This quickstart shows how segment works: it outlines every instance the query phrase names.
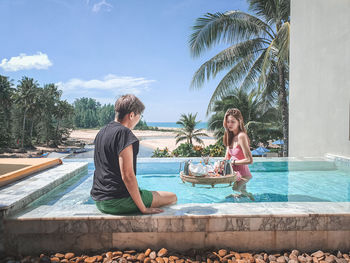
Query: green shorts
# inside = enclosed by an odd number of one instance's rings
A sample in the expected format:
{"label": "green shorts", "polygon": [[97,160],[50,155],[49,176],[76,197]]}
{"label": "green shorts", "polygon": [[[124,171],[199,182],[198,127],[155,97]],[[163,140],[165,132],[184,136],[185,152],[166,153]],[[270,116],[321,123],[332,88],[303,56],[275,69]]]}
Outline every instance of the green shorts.
{"label": "green shorts", "polygon": [[[100,211],[104,213],[117,215],[120,214],[127,214],[131,213],[140,212],[140,211],[136,205],[131,197],[125,197],[127,198],[122,198],[100,201],[95,201],[97,207]],[[151,205],[153,200],[153,196],[151,191],[139,189],[140,191],[141,198],[145,206],[149,208]]]}

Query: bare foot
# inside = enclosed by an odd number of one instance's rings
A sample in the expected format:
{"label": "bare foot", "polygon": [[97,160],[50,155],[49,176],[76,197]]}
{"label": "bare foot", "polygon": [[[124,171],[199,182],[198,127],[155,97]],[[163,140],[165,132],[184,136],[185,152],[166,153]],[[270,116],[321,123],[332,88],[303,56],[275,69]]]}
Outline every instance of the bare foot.
{"label": "bare foot", "polygon": [[246,193],[242,194],[242,196],[247,197],[252,201],[255,201],[255,199],[252,193],[244,192]]}
{"label": "bare foot", "polygon": [[255,201],[255,199],[252,193],[248,193],[247,195],[248,197],[251,201]]}

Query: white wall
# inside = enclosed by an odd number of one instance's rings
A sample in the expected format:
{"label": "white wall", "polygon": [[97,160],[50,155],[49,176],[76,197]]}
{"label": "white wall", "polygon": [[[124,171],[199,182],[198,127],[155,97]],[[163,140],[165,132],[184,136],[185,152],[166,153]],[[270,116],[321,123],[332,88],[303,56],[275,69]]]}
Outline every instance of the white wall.
{"label": "white wall", "polygon": [[289,156],[322,156],[326,153],[332,153],[341,155],[350,156],[350,118],[349,114],[350,108],[350,0],[291,0],[291,25],[290,54],[290,77]]}

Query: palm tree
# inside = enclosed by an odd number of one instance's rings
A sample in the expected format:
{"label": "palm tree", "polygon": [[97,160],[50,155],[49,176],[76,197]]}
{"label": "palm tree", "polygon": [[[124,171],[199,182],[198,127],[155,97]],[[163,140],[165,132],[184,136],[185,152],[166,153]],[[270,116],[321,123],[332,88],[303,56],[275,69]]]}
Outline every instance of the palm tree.
{"label": "palm tree", "polygon": [[21,77],[23,78],[19,81],[19,84],[16,91],[14,95],[15,101],[15,102],[21,110],[23,118],[22,119],[22,130],[21,147],[23,148],[24,145],[26,120],[28,112],[30,111],[33,106],[36,95],[36,92],[39,86],[37,82],[32,78],[25,77]]}
{"label": "palm tree", "polygon": [[230,44],[230,46],[204,63],[194,74],[191,85],[192,88],[201,88],[205,80],[215,77],[219,72],[228,71],[216,88],[209,103],[207,113],[211,112],[216,101],[225,96],[234,88],[249,90],[256,89],[262,90],[265,100],[271,99],[271,94],[277,93],[280,106],[282,110],[283,137],[285,142],[284,147],[284,156],[288,155],[288,99],[289,51],[290,17],[290,0],[248,0],[250,9],[258,16],[252,15],[238,10],[212,14],[208,13],[203,17],[197,19],[190,40],[191,54],[196,58],[214,45],[220,43]]}
{"label": "palm tree", "polygon": [[52,138],[54,142],[54,146],[57,146],[56,141],[54,138],[56,134],[54,125],[55,115],[60,115],[57,113],[61,95],[62,91],[58,89],[56,85],[52,83],[48,84],[45,84],[42,90],[42,96],[41,101],[43,109],[42,119],[41,123],[42,125],[41,134],[46,145],[49,145]]}
{"label": "palm tree", "polygon": [[12,82],[8,79],[10,78],[0,75],[0,124],[1,122],[0,131],[0,147],[9,145],[11,137],[11,122],[12,124],[11,115],[11,107],[13,102],[12,98],[14,90],[12,86],[13,86]]}
{"label": "palm tree", "polygon": [[[56,126],[54,140],[56,145],[62,142],[62,135],[64,135],[68,136],[69,134],[69,128],[73,128],[73,122],[72,122],[74,111],[74,107],[65,100],[63,101],[59,100],[56,107],[54,114],[56,121]],[[65,124],[65,120],[70,120],[69,125]]]}
{"label": "palm tree", "polygon": [[203,129],[195,129],[196,125],[201,122],[200,121],[196,121],[197,113],[193,115],[194,114],[191,113],[187,114],[182,114],[179,121],[175,122],[183,127],[177,132],[176,139],[176,144],[181,141],[186,140],[187,140],[187,143],[192,144],[193,144],[193,138],[197,143],[204,144],[203,140],[198,137],[203,136],[209,137],[208,136],[207,134],[203,132]]}
{"label": "palm tree", "polygon": [[237,108],[241,110],[247,131],[253,147],[255,146],[260,142],[265,142],[269,139],[277,138],[281,136],[282,132],[280,125],[280,113],[275,107],[267,107],[262,97],[258,92],[254,91],[248,94],[247,92],[241,89],[240,90],[236,89],[229,93],[229,95],[219,100],[215,101],[213,108],[213,113],[208,122],[208,126],[209,130],[214,131],[214,134],[218,140],[222,140],[224,134],[223,121],[225,113],[229,108]]}

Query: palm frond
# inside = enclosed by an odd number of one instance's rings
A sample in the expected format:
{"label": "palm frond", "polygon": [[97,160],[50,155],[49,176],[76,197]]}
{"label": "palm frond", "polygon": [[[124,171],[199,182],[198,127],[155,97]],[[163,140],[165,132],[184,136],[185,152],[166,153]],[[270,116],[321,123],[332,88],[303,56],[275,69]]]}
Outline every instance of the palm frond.
{"label": "palm frond", "polygon": [[256,39],[251,39],[230,47],[221,52],[204,63],[195,73],[192,79],[190,87],[193,88],[201,88],[205,80],[208,80],[213,77],[213,78],[220,72],[231,67],[239,61],[247,57],[251,57],[263,50],[268,43],[260,38],[254,38]]}
{"label": "palm frond", "polygon": [[290,33],[290,26],[289,22],[285,22],[281,27],[277,33],[277,35],[275,41],[278,51],[277,58],[278,56],[279,60],[285,62],[288,66],[289,62],[289,53]]}
{"label": "palm frond", "polygon": [[240,89],[248,91],[252,87],[256,84],[260,76],[262,66],[266,52],[266,50],[265,49],[255,61],[246,75],[240,87]]}
{"label": "palm frond", "polygon": [[249,70],[254,61],[255,56],[251,55],[249,55],[243,59],[232,68],[223,78],[219,83],[214,92],[209,102],[209,104],[207,110],[207,116],[210,111],[211,111],[215,101],[220,97],[222,97],[226,95],[228,95],[228,91],[237,88],[239,82]]}
{"label": "palm frond", "polygon": [[180,136],[182,137],[178,137],[176,140],[176,144],[178,144],[180,141],[187,140],[187,137],[185,136]]}
{"label": "palm frond", "polygon": [[204,145],[204,144],[203,140],[197,137],[193,137],[194,140],[198,143]]}
{"label": "palm frond", "polygon": [[266,35],[273,39],[273,31],[270,26],[258,18],[246,13],[237,10],[235,11],[231,11],[224,13],[216,13],[214,14],[208,13],[202,17],[198,18],[193,28],[193,32],[189,41],[191,54],[195,57],[199,56],[203,51],[210,48],[215,44],[222,42],[231,44],[239,41],[249,39],[253,37],[263,37]]}

